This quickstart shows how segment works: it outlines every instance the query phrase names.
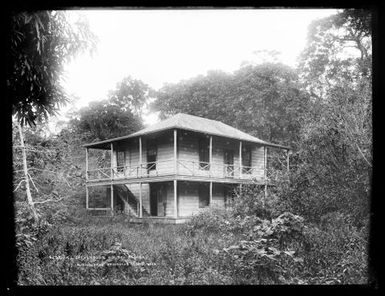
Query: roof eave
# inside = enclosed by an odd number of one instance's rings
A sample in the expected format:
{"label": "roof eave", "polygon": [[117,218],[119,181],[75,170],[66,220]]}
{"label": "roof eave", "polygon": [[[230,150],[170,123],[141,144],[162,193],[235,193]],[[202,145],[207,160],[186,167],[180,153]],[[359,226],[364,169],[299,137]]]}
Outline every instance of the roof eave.
{"label": "roof eave", "polygon": [[[126,136],[118,137],[110,139],[92,143],[88,143],[83,145],[82,146],[86,148],[90,148],[95,147],[95,149],[102,149],[104,148],[99,148],[94,146],[99,146],[105,144],[127,139],[141,136],[154,133],[178,128],[179,129],[189,130],[195,132],[201,132],[196,130],[177,127],[170,127],[168,128],[162,129],[154,131],[147,133],[143,133],[137,132]],[[272,143],[264,142],[265,141],[258,142],[260,141],[255,141],[239,138],[230,137],[228,138],[236,139],[242,141],[246,141],[255,143],[264,146],[268,146],[278,148],[285,150],[291,150],[291,148],[290,147]],[[213,134],[211,134],[217,136],[224,137],[223,135]]]}

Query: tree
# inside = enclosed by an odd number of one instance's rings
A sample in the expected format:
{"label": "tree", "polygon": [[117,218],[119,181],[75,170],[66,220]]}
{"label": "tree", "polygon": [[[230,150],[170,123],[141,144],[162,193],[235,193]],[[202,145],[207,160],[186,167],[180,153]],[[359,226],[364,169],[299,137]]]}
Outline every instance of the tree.
{"label": "tree", "polygon": [[[301,213],[311,219],[319,221],[323,215],[333,212],[342,213],[354,221],[355,225],[363,225],[369,211],[370,185],[372,165],[372,116],[371,69],[370,65],[371,57],[370,14],[362,10],[344,10],[336,15],[314,22],[310,27],[308,45],[303,54],[300,67],[304,84],[312,99],[309,110],[301,128],[299,147],[294,156],[292,175],[291,193],[286,193],[287,198],[292,198],[292,205]],[[354,51],[351,56],[346,55],[346,50],[353,46]]]}
{"label": "tree", "polygon": [[305,50],[303,51],[299,60],[299,67],[302,79],[307,89],[314,98],[323,98],[328,88],[341,84],[342,80],[353,83],[357,80],[365,77],[370,79],[371,75],[371,19],[369,11],[360,9],[347,9],[329,17],[314,21],[309,28],[307,46]]}
{"label": "tree", "polygon": [[137,115],[141,118],[143,109],[146,105],[150,99],[156,92],[145,83],[140,80],[132,78],[131,76],[127,76],[121,81],[117,84],[115,89],[110,91],[108,95],[109,100],[120,108],[125,111],[130,111]]}
{"label": "tree", "polygon": [[30,125],[35,124],[37,119],[41,119],[53,114],[58,107],[68,101],[68,97],[60,83],[63,73],[63,64],[82,51],[93,49],[96,42],[96,37],[89,29],[87,22],[83,19],[78,20],[72,27],[65,12],[61,11],[40,11],[32,13],[21,13],[13,15],[11,19],[11,32],[8,39],[9,49],[7,56],[7,80],[8,98],[12,104],[12,112],[23,126],[26,122]]}
{"label": "tree", "polygon": [[165,85],[159,92],[158,99],[154,102],[152,109],[161,111],[162,117],[181,112],[217,120],[224,122],[265,140],[292,145],[298,140],[298,134],[300,126],[300,117],[307,107],[307,95],[301,91],[296,71],[285,65],[278,63],[265,63],[256,65],[246,65],[231,74],[218,71],[211,71],[205,76],[199,76],[192,79],[174,84]]}
{"label": "tree", "polygon": [[71,121],[70,125],[76,129],[77,133],[81,135],[82,139],[87,142],[103,140],[110,138],[117,137],[130,134],[140,129],[142,125],[140,117],[132,113],[130,109],[126,110],[125,108],[115,104],[108,100],[99,101],[88,104],[90,105],[79,110],[79,118]]}
{"label": "tree", "polygon": [[60,84],[60,79],[63,73],[62,64],[81,51],[92,48],[96,38],[90,31],[85,21],[79,21],[73,30],[64,12],[46,11],[41,12],[16,14],[11,17],[11,32],[8,37],[7,68],[7,95],[12,107],[12,114],[16,117],[20,139],[20,147],[22,151],[24,178],[28,203],[36,222],[38,218],[30,188],[31,177],[28,171],[26,147],[23,136],[23,127],[27,122],[30,126],[35,124],[37,120],[42,120],[53,114],[58,106],[66,102],[68,98]]}
{"label": "tree", "polygon": [[74,112],[77,117],[70,122],[70,129],[74,129],[77,133],[81,135],[82,139],[87,142],[103,140],[110,138],[127,135],[136,131],[143,127],[141,115],[143,110],[156,92],[142,81],[128,76],[116,85],[115,89],[109,91],[106,99],[90,103],[88,106]]}

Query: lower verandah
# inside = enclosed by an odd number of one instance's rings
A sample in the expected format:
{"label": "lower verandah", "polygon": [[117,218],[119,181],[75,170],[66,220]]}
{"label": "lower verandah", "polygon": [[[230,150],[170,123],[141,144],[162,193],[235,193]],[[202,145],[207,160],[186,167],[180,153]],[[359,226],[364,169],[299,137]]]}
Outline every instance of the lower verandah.
{"label": "lower verandah", "polygon": [[[88,210],[94,210],[101,209],[113,212],[122,212],[133,218],[164,218],[177,219],[190,218],[191,216],[208,207],[217,207],[224,208],[227,200],[230,197],[233,190],[237,185],[233,184],[226,184],[205,182],[177,181],[177,193],[176,197],[177,205],[175,208],[174,181],[167,182],[157,182],[137,184],[122,184],[113,186],[113,195],[111,195],[111,186],[101,186],[89,187],[89,195]],[[141,194],[142,208],[140,205],[140,196]],[[95,200],[99,200],[99,204],[95,203]],[[113,206],[111,209],[111,203],[113,199]]]}

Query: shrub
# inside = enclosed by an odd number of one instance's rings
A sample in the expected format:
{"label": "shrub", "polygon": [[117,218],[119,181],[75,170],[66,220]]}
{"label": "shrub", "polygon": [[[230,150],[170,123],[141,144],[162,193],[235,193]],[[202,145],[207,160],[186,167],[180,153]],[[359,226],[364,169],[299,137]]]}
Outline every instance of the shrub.
{"label": "shrub", "polygon": [[[307,227],[304,233],[308,248],[304,257],[305,263],[304,276],[307,277],[310,283],[321,284],[368,284],[368,272],[367,268],[368,264],[368,240],[365,238],[366,234],[354,227],[346,223],[337,224],[333,227],[328,226],[324,230],[315,226]],[[342,215],[338,214],[340,220]]]}
{"label": "shrub", "polygon": [[284,213],[272,221],[266,220],[260,220],[258,225],[256,225],[250,230],[244,233],[246,240],[241,240],[236,244],[216,252],[223,257],[222,261],[230,268],[235,278],[235,282],[239,284],[259,284],[286,283],[292,281],[294,276],[293,273],[296,263],[300,264],[303,260],[295,255],[297,251],[287,248],[294,246],[283,242],[286,242],[295,237],[302,236],[303,222],[303,218],[294,215],[290,213]]}

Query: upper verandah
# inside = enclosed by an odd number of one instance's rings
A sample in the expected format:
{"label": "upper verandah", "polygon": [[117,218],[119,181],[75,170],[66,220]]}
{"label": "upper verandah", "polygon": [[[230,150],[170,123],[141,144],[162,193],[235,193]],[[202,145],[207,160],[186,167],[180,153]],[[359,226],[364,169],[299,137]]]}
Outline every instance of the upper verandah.
{"label": "upper verandah", "polygon": [[82,145],[87,148],[102,149],[109,149],[112,142],[116,142],[127,139],[151,134],[172,129],[179,129],[196,132],[209,135],[218,136],[243,141],[259,144],[265,146],[267,146],[290,150],[290,147],[284,146],[277,144],[267,142],[257,138],[219,121],[204,118],[182,113],[178,113],[178,114],[151,126],[129,135],[110,139],[93,143]]}

